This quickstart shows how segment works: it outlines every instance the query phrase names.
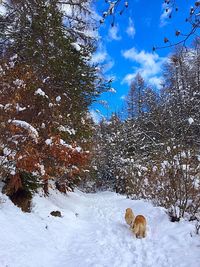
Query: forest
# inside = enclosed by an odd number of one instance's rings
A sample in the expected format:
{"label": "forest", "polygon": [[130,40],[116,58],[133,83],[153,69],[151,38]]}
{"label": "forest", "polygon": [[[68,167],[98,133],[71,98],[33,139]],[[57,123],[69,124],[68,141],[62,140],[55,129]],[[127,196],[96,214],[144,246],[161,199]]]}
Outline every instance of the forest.
{"label": "forest", "polygon": [[[99,100],[101,94],[112,89],[112,82],[105,77],[98,63],[91,60],[98,47],[98,40],[95,35],[101,25],[108,19],[113,27],[117,16],[124,15],[128,6],[127,1],[105,1],[105,11],[100,15],[101,19],[95,17],[92,7],[94,1],[86,0],[8,0],[1,3],[3,11],[0,16],[0,176],[2,193],[6,195],[25,212],[31,212],[32,198],[39,191],[43,191],[43,197],[48,197],[50,191],[53,187],[66,195],[77,188],[87,193],[110,190],[126,196],[131,199],[143,199],[151,201],[154,205],[166,208],[171,221],[178,222],[183,218],[195,222],[196,233],[200,235],[200,41],[198,33],[200,23],[199,16],[200,1],[193,1],[194,5],[188,12],[188,22],[191,27],[187,35],[176,43],[170,43],[170,35],[164,39],[164,47],[171,47],[171,52],[162,67],[162,86],[158,91],[138,72],[131,82],[129,91],[125,98],[125,116],[120,112],[115,112],[108,118],[103,118],[99,123],[95,123],[90,113],[90,106]],[[169,6],[165,12],[178,12],[175,1],[167,0],[164,4]],[[176,36],[181,36],[181,31],[175,31]],[[192,38],[192,42],[187,45],[188,38]],[[154,46],[154,51],[161,48]]]}

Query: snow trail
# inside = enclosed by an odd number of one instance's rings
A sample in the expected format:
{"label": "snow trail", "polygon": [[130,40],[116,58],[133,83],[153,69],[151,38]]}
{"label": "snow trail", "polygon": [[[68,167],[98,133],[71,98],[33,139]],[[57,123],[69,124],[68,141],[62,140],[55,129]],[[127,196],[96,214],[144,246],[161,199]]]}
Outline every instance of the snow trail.
{"label": "snow trail", "polygon": [[[166,233],[168,228],[173,230],[174,226],[168,219],[162,208],[152,208],[152,205],[147,202],[141,201],[133,201],[109,192],[89,195],[87,208],[80,211],[79,218],[81,222],[78,226],[75,235],[71,237],[71,241],[67,249],[68,256],[64,255],[60,259],[64,266],[97,267],[106,267],[110,266],[117,267],[128,267],[132,266],[143,267],[151,267],[188,266],[188,264],[183,261],[178,262],[176,258],[181,251],[182,243],[173,231],[171,234]],[[136,239],[124,220],[124,215],[126,207],[131,207],[136,214],[144,214],[148,221],[148,229],[147,238],[143,239]],[[194,261],[190,266],[198,267],[197,262]],[[187,237],[190,239],[189,232]],[[183,248],[183,253],[180,257],[185,253]],[[164,230],[162,228],[164,224]]]}
{"label": "snow trail", "polygon": [[[48,198],[42,198],[37,195],[34,199],[33,212],[30,214],[24,214],[7,199],[2,205],[0,209],[1,214],[0,219],[1,228],[0,233],[4,240],[0,239],[0,267],[7,267],[111,267],[187,267],[200,267],[200,237],[190,235],[194,230],[193,224],[183,221],[179,223],[171,223],[163,208],[153,207],[151,203],[141,200],[131,200],[111,192],[105,192],[93,194],[85,194],[78,191],[71,193],[67,196],[52,191]],[[147,237],[143,239],[136,239],[125,222],[124,218],[125,208],[131,207],[136,215],[142,214],[147,218],[148,226]],[[63,216],[62,218],[56,218],[49,215],[52,210],[60,210]],[[14,225],[11,221],[11,216],[15,218]]]}

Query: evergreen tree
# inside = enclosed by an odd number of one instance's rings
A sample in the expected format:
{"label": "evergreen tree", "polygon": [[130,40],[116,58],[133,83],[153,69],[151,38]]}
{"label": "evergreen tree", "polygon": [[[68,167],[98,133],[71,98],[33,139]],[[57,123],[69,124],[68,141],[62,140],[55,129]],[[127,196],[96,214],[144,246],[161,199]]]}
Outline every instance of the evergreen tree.
{"label": "evergreen tree", "polygon": [[144,95],[145,87],[144,80],[139,73],[138,73],[135,78],[131,84],[130,90],[127,97],[126,102],[127,100],[127,105],[128,117],[132,119],[135,117],[141,117],[144,111]]}
{"label": "evergreen tree", "polygon": [[[78,176],[80,167],[84,164],[89,155],[79,147],[88,148],[87,140],[91,132],[91,124],[88,115],[88,108],[105,87],[97,74],[96,69],[90,62],[91,55],[95,48],[93,40],[83,33],[75,35],[75,28],[71,34],[69,20],[72,24],[73,12],[67,22],[65,19],[66,13],[64,13],[59,0],[49,1],[24,0],[26,1],[10,1],[7,5],[7,12],[3,18],[1,26],[4,30],[0,38],[4,41],[1,51],[1,80],[0,84],[1,96],[1,107],[4,112],[1,116],[2,128],[1,144],[4,156],[7,161],[6,168],[8,175],[7,183],[13,192],[22,187],[21,178],[21,172],[30,172],[42,177],[46,185],[49,178],[56,178],[58,182],[72,184],[73,176]],[[86,12],[85,4],[89,5],[88,1],[73,2],[63,1],[64,4],[72,5],[75,24],[78,18],[82,20],[78,26],[83,27],[86,23],[82,14],[77,15],[78,9]],[[5,152],[9,150],[9,155]]]}
{"label": "evergreen tree", "polygon": [[119,117],[114,113],[109,121],[103,120],[100,123],[96,128],[96,131],[94,139],[95,149],[93,164],[96,166],[97,176],[97,182],[98,186],[102,188],[102,187],[106,188],[108,187],[113,189],[115,186],[115,180],[117,175],[117,169],[119,162],[117,157],[120,157],[120,150],[121,148],[119,143],[120,133],[119,131],[121,123]]}

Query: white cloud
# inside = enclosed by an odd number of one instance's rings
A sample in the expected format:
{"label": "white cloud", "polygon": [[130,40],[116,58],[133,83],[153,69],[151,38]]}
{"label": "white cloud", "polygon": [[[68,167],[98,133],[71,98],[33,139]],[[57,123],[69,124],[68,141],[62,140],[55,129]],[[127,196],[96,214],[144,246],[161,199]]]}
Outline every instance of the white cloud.
{"label": "white cloud", "polygon": [[105,63],[103,67],[103,72],[105,73],[112,69],[115,64],[114,60],[111,59]]}
{"label": "white cloud", "polygon": [[129,18],[129,24],[127,29],[126,32],[131,38],[134,38],[136,32],[134,24],[131,18]]}
{"label": "white cloud", "polygon": [[92,57],[92,63],[99,64],[100,64],[101,68],[102,68],[102,72],[105,73],[112,69],[112,67],[113,67],[115,63],[113,59],[110,56],[107,51],[105,46],[104,46],[100,43],[99,47],[97,51]]}
{"label": "white cloud", "polygon": [[165,3],[163,4],[162,5],[162,13],[160,17],[160,27],[163,27],[169,23],[169,16],[172,11],[172,9]]}
{"label": "white cloud", "polygon": [[125,100],[127,96],[126,95],[122,95],[120,98],[121,100]]}
{"label": "white cloud", "polygon": [[100,50],[98,51],[93,55],[92,60],[93,63],[103,63],[106,59],[108,55],[106,50]]}
{"label": "white cloud", "polygon": [[91,110],[90,111],[90,115],[94,122],[94,123],[98,124],[101,120],[102,119],[102,115],[99,110],[95,110],[93,109]]}
{"label": "white cloud", "polygon": [[137,68],[135,66],[133,73],[130,73],[125,76],[122,82],[122,83],[126,83],[130,84],[131,82],[135,77],[138,72],[139,72],[144,79],[150,84],[159,88],[161,83],[162,78],[161,77],[161,68],[163,63],[165,62],[166,58],[159,57],[159,55],[155,53],[150,53],[143,50],[139,52],[134,47],[129,50],[122,52],[122,54],[125,58],[130,60],[139,65]]}
{"label": "white cloud", "polygon": [[114,25],[113,27],[110,27],[108,34],[110,40],[114,40],[117,41],[121,40],[121,36],[118,34],[119,30],[119,29],[118,25]]}
{"label": "white cloud", "polygon": [[149,84],[153,85],[158,88],[160,88],[161,87],[163,82],[162,77],[153,77],[151,78],[150,78],[148,82],[149,82]]}
{"label": "white cloud", "polygon": [[142,65],[145,65],[147,67],[151,67],[155,65],[155,63],[159,58],[158,54],[154,53],[145,52],[144,50],[138,52],[134,47],[130,49],[123,52],[122,53],[125,58],[137,62]]}
{"label": "white cloud", "polygon": [[132,81],[132,79],[133,81],[137,73],[135,72],[131,74],[127,74],[122,81],[122,85],[124,83],[126,83],[130,85]]}

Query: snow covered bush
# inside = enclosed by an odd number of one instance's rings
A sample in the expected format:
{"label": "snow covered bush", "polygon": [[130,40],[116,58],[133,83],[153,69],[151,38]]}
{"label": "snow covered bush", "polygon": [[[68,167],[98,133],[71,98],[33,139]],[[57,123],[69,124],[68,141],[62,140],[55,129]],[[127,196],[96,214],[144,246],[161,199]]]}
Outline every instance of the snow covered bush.
{"label": "snow covered bush", "polygon": [[[178,149],[174,149],[174,151],[166,156],[164,161],[160,162],[156,169],[149,177],[147,176],[148,181],[151,192],[150,193],[151,197],[157,205],[160,205],[165,207],[169,210],[169,214],[172,220],[176,221],[183,217],[188,217],[189,219],[196,216],[200,211],[200,192],[198,166],[197,157],[193,156],[191,150],[186,153]],[[147,188],[147,192],[149,191]]]}
{"label": "snow covered bush", "polygon": [[98,140],[97,138],[98,147],[97,156],[102,160],[97,163],[97,169],[106,184],[106,179],[113,184],[113,190],[127,195],[132,198],[144,198],[152,200],[156,205],[160,205],[167,208],[172,221],[177,221],[183,217],[196,220],[199,216],[200,212],[200,129],[200,103],[199,98],[200,82],[199,65],[200,67],[199,46],[199,38],[192,49],[178,49],[169,59],[164,67],[163,86],[159,95],[153,88],[149,87],[139,74],[136,76],[131,85],[130,90],[126,98],[127,110],[127,116],[126,120],[123,119],[114,121],[112,117],[108,122],[102,122],[97,130]]}

